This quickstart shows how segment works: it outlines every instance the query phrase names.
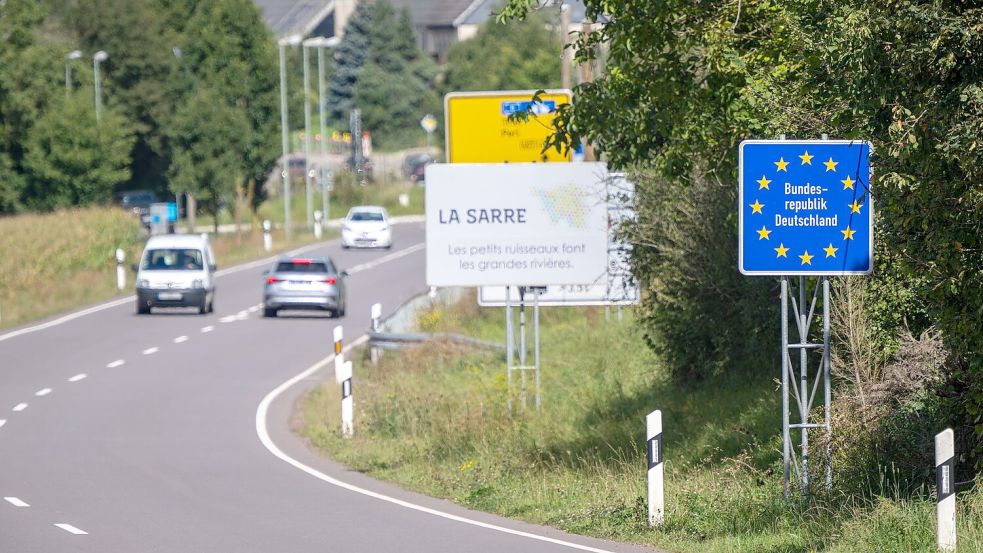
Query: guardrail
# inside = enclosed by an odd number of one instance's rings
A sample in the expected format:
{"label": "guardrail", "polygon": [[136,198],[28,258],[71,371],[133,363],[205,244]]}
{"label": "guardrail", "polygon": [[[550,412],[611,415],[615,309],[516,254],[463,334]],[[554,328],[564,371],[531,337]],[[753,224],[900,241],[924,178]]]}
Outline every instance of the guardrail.
{"label": "guardrail", "polygon": [[449,333],[403,333],[376,331],[368,331],[370,347],[386,350],[396,350],[429,341],[441,341],[479,348],[492,350],[505,351],[505,346],[502,344],[481,340],[467,336]]}

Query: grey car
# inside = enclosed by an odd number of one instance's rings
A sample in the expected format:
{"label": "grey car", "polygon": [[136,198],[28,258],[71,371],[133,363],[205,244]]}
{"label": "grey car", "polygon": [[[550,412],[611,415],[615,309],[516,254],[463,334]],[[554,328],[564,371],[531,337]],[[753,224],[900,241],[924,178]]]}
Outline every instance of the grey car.
{"label": "grey car", "polygon": [[335,317],[345,316],[347,299],[345,282],[346,272],[337,270],[332,261],[325,257],[298,258],[294,257],[280,257],[272,268],[264,273],[265,282],[263,298],[264,317],[276,317],[279,310],[292,309],[325,310]]}

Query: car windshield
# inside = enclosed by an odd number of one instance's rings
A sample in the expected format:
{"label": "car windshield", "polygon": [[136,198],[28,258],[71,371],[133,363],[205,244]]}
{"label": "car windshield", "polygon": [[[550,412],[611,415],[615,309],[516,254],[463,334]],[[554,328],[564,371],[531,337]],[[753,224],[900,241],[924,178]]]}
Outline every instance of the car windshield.
{"label": "car windshield", "polygon": [[330,273],[334,271],[328,266],[330,265],[323,262],[306,260],[292,260],[279,262],[274,272],[283,273]]}
{"label": "car windshield", "polygon": [[203,266],[201,250],[195,249],[163,249],[158,249],[148,250],[143,261],[142,269],[149,270],[201,270]]}
{"label": "car windshield", "polygon": [[362,211],[360,212],[355,212],[351,214],[350,219],[352,221],[383,221],[384,219],[382,212],[366,211]]}

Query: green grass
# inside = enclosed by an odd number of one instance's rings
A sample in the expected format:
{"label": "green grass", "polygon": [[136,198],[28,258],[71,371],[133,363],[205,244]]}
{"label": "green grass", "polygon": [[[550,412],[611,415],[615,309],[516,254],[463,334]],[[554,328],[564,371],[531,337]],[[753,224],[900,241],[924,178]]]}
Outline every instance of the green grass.
{"label": "green grass", "polygon": [[[427,494],[448,498],[466,506],[588,535],[654,545],[681,552],[934,551],[934,504],[926,499],[868,501],[856,498],[820,498],[805,508],[799,500],[785,501],[781,488],[779,395],[771,378],[733,378],[681,386],[667,381],[629,314],[624,322],[606,321],[602,309],[555,308],[542,310],[543,408],[541,413],[518,407],[521,395],[513,389],[514,412],[509,416],[503,354],[468,350],[445,343],[432,343],[397,354],[387,354],[377,367],[356,357],[356,435],[352,440],[339,437],[338,387],[332,383],[313,392],[303,404],[304,434],[318,447],[353,468]],[[644,416],[656,407],[664,411],[667,516],[665,526],[651,530],[646,523],[644,439]],[[419,317],[420,328],[466,333],[488,339],[503,340],[501,309],[478,310],[472,298],[456,305],[440,307]],[[983,543],[983,500],[979,491],[961,495],[961,551],[978,551]]]}

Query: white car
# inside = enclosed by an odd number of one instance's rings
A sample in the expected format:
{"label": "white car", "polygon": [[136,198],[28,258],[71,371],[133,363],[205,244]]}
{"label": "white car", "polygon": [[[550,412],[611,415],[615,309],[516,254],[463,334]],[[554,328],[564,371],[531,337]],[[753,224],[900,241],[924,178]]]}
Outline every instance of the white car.
{"label": "white car", "polygon": [[202,235],[161,235],[151,237],[147,243],[139,264],[134,264],[133,269],[137,271],[136,282],[137,314],[150,314],[152,307],[196,307],[200,314],[214,312],[215,280],[216,263],[208,238]]}
{"label": "white car", "polygon": [[356,206],[351,209],[342,224],[342,247],[347,249],[352,247],[361,248],[390,248],[392,244],[392,230],[388,215],[384,208],[377,206]]}

